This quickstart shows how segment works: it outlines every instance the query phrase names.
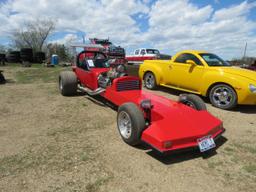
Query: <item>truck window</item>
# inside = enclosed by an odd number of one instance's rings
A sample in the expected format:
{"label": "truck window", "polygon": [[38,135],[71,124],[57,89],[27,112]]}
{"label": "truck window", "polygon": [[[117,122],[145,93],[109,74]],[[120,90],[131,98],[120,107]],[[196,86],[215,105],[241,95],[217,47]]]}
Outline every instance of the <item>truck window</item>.
{"label": "truck window", "polygon": [[141,51],[141,55],[145,55],[146,53],[145,49],[142,49]]}
{"label": "truck window", "polygon": [[154,49],[146,49],[146,52],[149,54],[160,54],[158,50]]}
{"label": "truck window", "polygon": [[174,62],[180,63],[184,63],[185,64],[187,60],[192,60],[198,65],[202,65],[201,61],[194,55],[189,53],[186,53],[179,55],[175,60]]}
{"label": "truck window", "polygon": [[135,55],[139,55],[139,50],[136,50],[135,53]]}

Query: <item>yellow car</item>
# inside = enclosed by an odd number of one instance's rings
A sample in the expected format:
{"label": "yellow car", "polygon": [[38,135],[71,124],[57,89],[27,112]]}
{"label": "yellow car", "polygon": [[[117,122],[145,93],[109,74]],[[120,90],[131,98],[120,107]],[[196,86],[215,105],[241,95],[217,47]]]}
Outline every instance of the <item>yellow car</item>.
{"label": "yellow car", "polygon": [[256,105],[256,72],[236,67],[233,67],[228,63],[216,55],[203,51],[188,50],[177,53],[171,60],[147,60],[140,66],[139,73],[140,78],[144,80],[145,87],[149,89],[155,89],[158,85],[176,89],[202,95],[208,97],[213,105],[222,109],[230,109],[234,107],[238,104]]}

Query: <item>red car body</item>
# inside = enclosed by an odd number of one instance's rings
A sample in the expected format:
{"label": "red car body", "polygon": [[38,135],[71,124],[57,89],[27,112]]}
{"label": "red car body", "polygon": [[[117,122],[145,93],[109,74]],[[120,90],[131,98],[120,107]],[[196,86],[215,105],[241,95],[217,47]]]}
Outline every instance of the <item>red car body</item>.
{"label": "red car body", "polygon": [[[164,97],[153,94],[147,91],[142,90],[142,81],[137,77],[125,76],[114,79],[111,85],[107,87],[104,92],[100,93],[100,95],[115,105],[120,106],[125,103],[130,102],[135,103],[141,110],[141,100],[150,99],[153,107],[151,110],[151,122],[144,130],[141,136],[141,140],[148,144],[159,151],[162,152],[172,151],[194,147],[198,147],[198,139],[210,136],[215,140],[225,131],[222,121],[215,117],[205,110],[201,111],[196,110],[188,106],[176,101],[173,101]],[[80,82],[83,86],[95,91],[98,87],[98,79],[99,75],[111,69],[109,68],[93,68],[88,71],[80,68],[76,65],[73,65],[73,70],[76,75],[79,82]]]}

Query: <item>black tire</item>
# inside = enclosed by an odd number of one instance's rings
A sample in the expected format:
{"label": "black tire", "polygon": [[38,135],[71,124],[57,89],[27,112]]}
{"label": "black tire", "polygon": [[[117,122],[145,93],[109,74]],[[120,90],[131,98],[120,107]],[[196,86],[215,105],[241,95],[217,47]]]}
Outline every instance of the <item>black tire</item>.
{"label": "black tire", "polygon": [[43,52],[35,52],[34,57],[34,62],[38,63],[42,63],[45,59],[45,53]]}
{"label": "black tire", "polygon": [[[141,134],[145,127],[145,121],[143,113],[134,103],[129,102],[122,105],[118,108],[117,119],[117,124],[118,130],[123,140],[123,141],[132,146],[138,145],[141,141]],[[130,124],[131,126],[130,131],[127,137],[125,135],[122,128],[122,120],[124,120],[124,116],[127,114],[130,120]]]}
{"label": "black tire", "polygon": [[0,54],[0,60],[2,60],[6,58],[6,55],[4,54]]}
{"label": "black tire", "polygon": [[33,62],[33,49],[31,48],[22,48],[20,51],[21,60],[24,61]]}
{"label": "black tire", "polygon": [[6,83],[6,80],[3,74],[0,72],[0,84],[2,84]]}
{"label": "black tire", "polygon": [[199,96],[192,94],[181,94],[179,97],[179,102],[180,102],[199,111],[203,110],[207,110],[206,104],[204,102]]}
{"label": "black tire", "polygon": [[157,88],[157,85],[155,75],[151,72],[146,72],[146,73],[143,78],[144,82],[144,86],[148,89],[153,90]]}
{"label": "black tire", "polygon": [[237,95],[234,89],[230,86],[226,84],[221,84],[223,83],[219,84],[218,84],[212,87],[209,93],[209,98],[212,105],[218,108],[225,109],[223,110],[228,110],[234,108],[237,104]]}
{"label": "black tire", "polygon": [[71,96],[76,95],[77,91],[77,78],[74,72],[70,71],[64,71],[60,73],[59,78],[59,87],[60,93],[64,96]]}

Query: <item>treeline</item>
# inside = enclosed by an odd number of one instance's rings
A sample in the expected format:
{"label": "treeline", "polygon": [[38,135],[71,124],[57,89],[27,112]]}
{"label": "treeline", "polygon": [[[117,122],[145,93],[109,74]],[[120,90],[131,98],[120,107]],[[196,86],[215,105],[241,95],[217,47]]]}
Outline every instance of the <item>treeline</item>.
{"label": "treeline", "polygon": [[233,65],[237,66],[248,65],[248,66],[256,64],[256,57],[244,57],[240,59],[233,59],[230,61],[229,62]]}
{"label": "treeline", "polygon": [[52,54],[56,54],[59,56],[59,60],[65,62],[71,60],[71,55],[69,50],[64,44],[56,43],[49,42],[49,37],[54,31],[56,22],[52,20],[39,19],[37,20],[28,22],[24,24],[23,28],[17,29],[10,34],[10,38],[11,42],[9,46],[0,45],[0,54],[8,60],[8,58],[13,61],[14,55],[18,55],[18,52],[22,52],[22,50],[27,49],[31,49],[34,54],[32,57],[37,58],[39,53],[45,53],[45,62],[49,62]]}

